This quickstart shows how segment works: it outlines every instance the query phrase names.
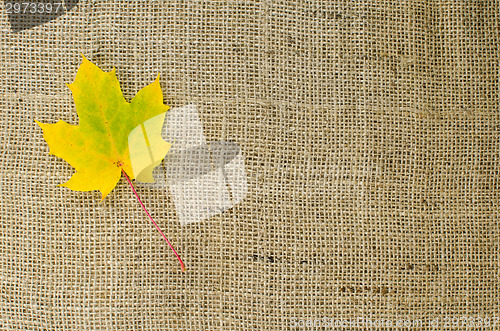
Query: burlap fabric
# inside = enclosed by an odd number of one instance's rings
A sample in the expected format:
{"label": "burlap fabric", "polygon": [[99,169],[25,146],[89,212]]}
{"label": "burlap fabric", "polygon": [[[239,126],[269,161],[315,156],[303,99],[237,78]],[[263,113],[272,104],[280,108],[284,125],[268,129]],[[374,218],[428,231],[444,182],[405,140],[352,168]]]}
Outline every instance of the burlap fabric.
{"label": "burlap fabric", "polygon": [[[334,329],[325,325],[307,326],[313,319],[371,319],[424,321],[414,329],[432,329],[429,320],[459,318],[500,317],[499,222],[500,129],[499,106],[499,1],[492,1],[136,1],[80,1],[69,13],[39,26],[13,34],[4,6],[0,4],[1,121],[0,326],[6,330],[241,330]],[[48,148],[34,120],[78,122],[71,94],[65,83],[73,82],[82,54],[107,71],[114,66],[128,101],[160,73],[166,103],[175,106],[197,103],[208,141],[234,141],[240,145],[245,156],[249,190],[244,202],[221,215],[202,222],[180,227],[168,191],[140,187],[139,194],[186,262],[187,272],[183,275],[171,251],[143,213],[124,178],[102,204],[98,192],[75,192],[55,186],[69,178],[74,170],[65,162],[47,154]]]}

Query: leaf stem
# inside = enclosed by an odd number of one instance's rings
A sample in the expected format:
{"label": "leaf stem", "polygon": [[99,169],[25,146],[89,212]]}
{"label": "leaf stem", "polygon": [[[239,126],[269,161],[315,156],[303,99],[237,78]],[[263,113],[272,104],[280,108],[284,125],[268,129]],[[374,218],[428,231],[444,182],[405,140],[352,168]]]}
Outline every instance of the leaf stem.
{"label": "leaf stem", "polygon": [[172,245],[156,223],[151,216],[147,210],[144,205],[132,184],[130,179],[123,169],[122,168],[122,172],[125,176],[137,199],[141,205],[141,206],[148,216],[156,228],[168,244],[176,256],[179,261],[180,262],[182,271],[185,272],[185,266],[182,260]]}

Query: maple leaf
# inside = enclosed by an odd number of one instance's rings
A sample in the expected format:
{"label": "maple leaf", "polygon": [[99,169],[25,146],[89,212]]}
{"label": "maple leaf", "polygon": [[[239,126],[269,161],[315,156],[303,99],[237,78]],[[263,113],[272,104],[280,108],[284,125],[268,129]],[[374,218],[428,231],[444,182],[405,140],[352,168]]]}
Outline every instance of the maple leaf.
{"label": "maple leaf", "polygon": [[[163,104],[163,97],[158,76],[154,82],[140,90],[129,104],[123,96],[114,69],[110,72],[104,72],[83,56],[83,61],[72,84],[68,84],[74,99],[80,121],[79,125],[72,125],[60,120],[54,124],[46,124],[35,121],[43,129],[44,137],[50,148],[49,153],[62,158],[75,168],[76,172],[67,182],[59,185],[78,191],[100,190],[103,199],[113,190],[123,173],[141,206],[170,247],[180,262],[181,270],[185,272],[185,265],[172,245],[147,210],[132,184],[131,179],[140,177],[141,181],[153,181],[152,171],[162,160],[172,145],[162,140],[161,133],[166,111],[170,108]],[[138,173],[134,177],[134,170]]]}
{"label": "maple leaf", "polygon": [[[83,61],[77,72],[74,82],[68,86],[72,92],[79,119],[79,125],[72,125],[60,120],[54,124],[46,124],[35,121],[43,129],[44,137],[50,148],[50,154],[63,158],[76,169],[76,173],[66,182],[60,185],[78,191],[100,190],[103,199],[110,193],[119,181],[123,170],[131,179],[135,179],[130,158],[128,138],[131,131],[138,126],[142,125],[147,120],[167,111],[169,107],[163,104],[163,96],[159,82],[159,75],[154,82],[140,90],[130,103],[126,101],[121,91],[114,69],[109,72],[105,72],[84,57]],[[149,147],[149,141],[156,141],[156,154],[166,155],[171,145],[161,139],[160,125],[156,125],[156,131],[153,137],[145,137]],[[162,161],[157,159],[146,171],[150,171]],[[152,178],[151,174],[146,174],[144,178]]]}

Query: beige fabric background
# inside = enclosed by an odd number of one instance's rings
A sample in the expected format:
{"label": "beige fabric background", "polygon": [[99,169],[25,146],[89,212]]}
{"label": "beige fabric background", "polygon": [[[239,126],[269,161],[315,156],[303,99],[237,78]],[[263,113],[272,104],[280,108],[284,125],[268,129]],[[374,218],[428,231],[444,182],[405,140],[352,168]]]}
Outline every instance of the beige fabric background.
{"label": "beige fabric background", "polygon": [[[292,322],[322,318],[421,319],[425,330],[431,317],[500,317],[499,256],[500,117],[499,102],[499,1],[432,1],[81,1],[69,14],[43,25],[13,35],[4,7],[0,5],[1,124],[0,325],[4,330],[275,330],[298,329]],[[250,192],[244,202],[224,214],[198,224],[180,227],[168,192],[143,188],[138,191],[187,264],[187,273],[182,273],[173,254],[141,210],[124,179],[102,204],[98,192],[74,192],[55,186],[69,178],[74,170],[65,162],[47,154],[48,148],[33,120],[78,122],[70,92],[65,83],[71,83],[81,61],[80,52],[107,71],[115,66],[125,95],[129,100],[160,73],[166,102],[171,105],[198,104],[208,140],[235,141],[243,148]]]}

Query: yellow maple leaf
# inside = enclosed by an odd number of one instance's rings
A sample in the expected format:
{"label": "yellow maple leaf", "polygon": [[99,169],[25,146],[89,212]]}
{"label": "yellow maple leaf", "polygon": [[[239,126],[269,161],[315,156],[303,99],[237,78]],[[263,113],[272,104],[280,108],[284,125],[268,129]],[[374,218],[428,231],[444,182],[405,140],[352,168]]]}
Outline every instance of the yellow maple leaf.
{"label": "yellow maple leaf", "polygon": [[[111,72],[105,72],[84,57],[83,61],[72,84],[68,84],[73,96],[79,118],[79,125],[71,125],[61,120],[54,124],[46,124],[35,121],[43,129],[44,137],[50,148],[50,154],[63,158],[76,169],[76,173],[66,182],[60,185],[78,191],[100,190],[103,199],[111,192],[118,182],[123,170],[130,178],[135,179],[130,158],[128,137],[131,131],[153,117],[162,118],[159,114],[165,113],[170,107],[163,104],[163,96],[159,82],[159,75],[154,82],[140,90],[130,103],[124,99],[114,68]],[[145,137],[150,149],[149,141],[155,141],[155,154],[166,155],[171,145],[161,139],[160,125],[155,125],[155,136]],[[157,159],[148,169],[149,174],[141,174],[142,177],[152,179],[151,170],[162,161]]]}

